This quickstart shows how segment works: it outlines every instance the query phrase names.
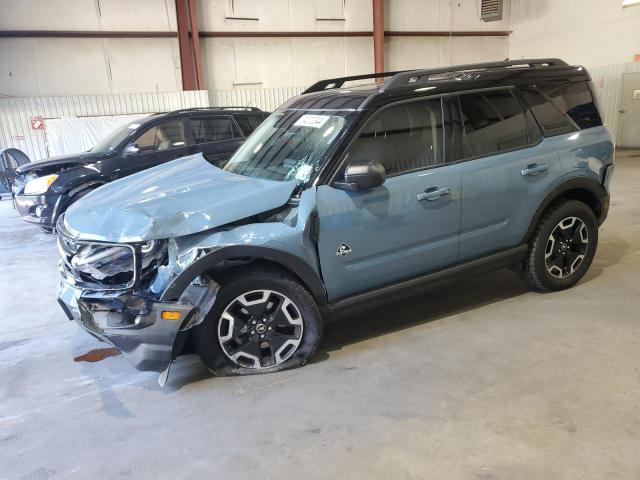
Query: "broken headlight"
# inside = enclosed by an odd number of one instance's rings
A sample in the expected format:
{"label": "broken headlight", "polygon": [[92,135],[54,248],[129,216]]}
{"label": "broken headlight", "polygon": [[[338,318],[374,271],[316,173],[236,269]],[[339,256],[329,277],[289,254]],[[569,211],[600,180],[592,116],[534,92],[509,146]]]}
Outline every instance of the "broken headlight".
{"label": "broken headlight", "polygon": [[[113,286],[127,286],[133,282],[136,263],[140,263],[139,270],[141,274],[141,279],[146,279],[166,259],[166,241],[149,241],[135,246],[125,245],[83,244],[79,245],[71,260],[71,265],[77,275],[87,281]],[[136,255],[136,247],[138,251]]]}

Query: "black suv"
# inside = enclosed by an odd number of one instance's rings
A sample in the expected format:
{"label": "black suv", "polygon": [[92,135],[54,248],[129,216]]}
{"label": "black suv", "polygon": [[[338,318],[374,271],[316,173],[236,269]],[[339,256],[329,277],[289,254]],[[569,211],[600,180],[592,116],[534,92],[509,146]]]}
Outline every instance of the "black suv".
{"label": "black suv", "polygon": [[58,218],[70,205],[89,192],[106,183],[178,158],[200,152],[213,164],[221,166],[250,134],[269,114],[253,107],[216,107],[177,110],[172,112],[155,114],[122,126],[87,152],[55,158],[22,166],[17,169],[13,191],[17,209],[24,220],[37,224],[45,231],[52,231]]}

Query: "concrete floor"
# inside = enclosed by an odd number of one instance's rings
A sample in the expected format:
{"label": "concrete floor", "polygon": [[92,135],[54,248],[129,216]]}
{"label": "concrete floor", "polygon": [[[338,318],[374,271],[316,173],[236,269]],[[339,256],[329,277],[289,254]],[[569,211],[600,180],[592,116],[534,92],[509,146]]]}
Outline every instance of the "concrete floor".
{"label": "concrete floor", "polygon": [[212,378],[194,356],[180,357],[164,390],[158,386],[155,374],[135,372],[120,355],[97,363],[74,362],[74,357],[103,346],[68,321],[54,300],[57,254],[54,239],[19,221],[9,202],[0,202],[0,305],[4,311],[0,323],[0,479],[171,478],[265,478],[351,478],[518,479],[640,479],[640,153],[622,151],[618,156],[610,217],[601,230],[597,257],[584,281],[569,291],[543,295],[530,292],[514,273],[505,270],[428,292],[422,297],[330,325],[317,360],[303,369],[267,375],[238,378]]}

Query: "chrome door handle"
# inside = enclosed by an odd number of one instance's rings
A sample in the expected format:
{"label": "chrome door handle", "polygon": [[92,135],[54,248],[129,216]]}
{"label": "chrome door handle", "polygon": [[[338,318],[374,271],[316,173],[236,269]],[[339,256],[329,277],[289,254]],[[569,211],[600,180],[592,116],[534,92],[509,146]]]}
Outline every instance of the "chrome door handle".
{"label": "chrome door handle", "polygon": [[416,199],[419,201],[425,200],[430,201],[438,200],[437,199],[444,195],[450,195],[450,187],[442,187],[440,188],[436,187],[432,187],[416,195]]}
{"label": "chrome door handle", "polygon": [[528,164],[526,168],[521,170],[522,177],[523,176],[534,176],[544,172],[548,170],[548,168],[546,164],[541,164],[536,163],[532,164]]}

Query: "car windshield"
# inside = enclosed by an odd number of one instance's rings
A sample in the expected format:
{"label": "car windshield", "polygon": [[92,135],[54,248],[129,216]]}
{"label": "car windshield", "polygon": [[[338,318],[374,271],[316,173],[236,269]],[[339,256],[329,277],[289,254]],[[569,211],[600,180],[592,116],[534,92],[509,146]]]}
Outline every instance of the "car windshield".
{"label": "car windshield", "polygon": [[133,121],[119,127],[95,145],[90,151],[98,153],[103,153],[111,151],[117,147],[121,142],[137,129],[140,125],[139,121]]}
{"label": "car windshield", "polygon": [[283,110],[275,112],[263,122],[229,160],[223,168],[227,171],[242,175],[280,181],[289,181],[294,180],[301,184],[308,182],[320,168],[326,159],[328,152],[334,141],[342,132],[355,115],[354,111]]}

